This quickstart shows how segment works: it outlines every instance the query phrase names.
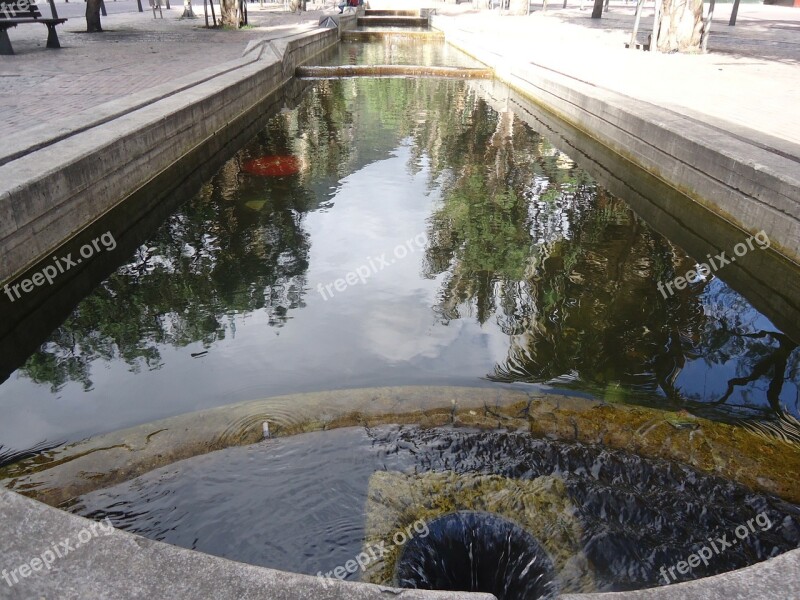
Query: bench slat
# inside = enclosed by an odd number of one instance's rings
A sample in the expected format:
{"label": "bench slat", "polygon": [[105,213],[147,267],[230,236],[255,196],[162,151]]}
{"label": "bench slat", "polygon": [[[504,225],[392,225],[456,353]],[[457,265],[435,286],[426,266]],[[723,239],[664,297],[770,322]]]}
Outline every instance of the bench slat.
{"label": "bench slat", "polygon": [[40,12],[36,3],[23,0],[15,0],[7,2],[0,1],[0,19],[29,18],[38,18],[42,17],[42,13]]}

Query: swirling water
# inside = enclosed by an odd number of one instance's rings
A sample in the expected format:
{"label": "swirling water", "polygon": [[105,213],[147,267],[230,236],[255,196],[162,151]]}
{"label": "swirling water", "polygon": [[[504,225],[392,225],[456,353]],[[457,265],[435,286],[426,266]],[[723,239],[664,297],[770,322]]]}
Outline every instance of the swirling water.
{"label": "swirling water", "polygon": [[[741,486],[680,465],[593,446],[534,439],[525,434],[446,428],[421,429],[414,426],[389,426],[370,429],[344,428],[268,440],[254,446],[227,449],[175,463],[114,487],[84,495],[70,510],[98,519],[109,517],[116,526],[159,540],[250,563],[311,574],[326,573],[359,555],[370,532],[366,530],[365,512],[372,476],[378,471],[401,473],[411,478],[427,473],[454,473],[457,477],[498,475],[513,480],[529,481],[552,476],[562,479],[583,531],[578,546],[593,567],[593,590],[622,590],[665,585],[661,568],[672,568],[678,581],[710,575],[752,564],[800,545],[800,508],[769,496],[753,493]],[[734,543],[685,575],[675,572],[674,565],[723,536]],[[508,488],[521,508],[531,502],[519,488]],[[737,538],[737,528],[744,525],[746,535]],[[360,572],[348,574],[349,579],[358,579]],[[548,511],[546,502],[535,510]]]}

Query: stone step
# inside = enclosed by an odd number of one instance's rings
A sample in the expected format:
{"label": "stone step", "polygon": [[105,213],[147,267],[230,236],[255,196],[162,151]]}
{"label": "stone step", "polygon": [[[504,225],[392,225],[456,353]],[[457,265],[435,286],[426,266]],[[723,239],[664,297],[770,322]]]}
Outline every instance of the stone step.
{"label": "stone step", "polygon": [[444,34],[439,31],[422,31],[410,30],[406,31],[400,30],[348,30],[341,33],[341,40],[348,42],[359,42],[383,40],[389,38],[394,39],[417,40],[423,41],[434,40],[444,40]]}
{"label": "stone step", "polygon": [[443,66],[409,65],[348,65],[318,66],[302,65],[297,67],[295,73],[298,78],[322,78],[327,79],[349,77],[429,77],[467,79],[490,79],[494,76],[492,69]]}
{"label": "stone step", "polygon": [[420,10],[399,10],[377,9],[368,9],[364,12],[366,16],[379,16],[384,17],[389,16],[412,17],[420,17]]}
{"label": "stone step", "polygon": [[424,17],[398,16],[364,16],[357,19],[357,26],[381,26],[404,27],[428,27],[429,23],[428,18]]}

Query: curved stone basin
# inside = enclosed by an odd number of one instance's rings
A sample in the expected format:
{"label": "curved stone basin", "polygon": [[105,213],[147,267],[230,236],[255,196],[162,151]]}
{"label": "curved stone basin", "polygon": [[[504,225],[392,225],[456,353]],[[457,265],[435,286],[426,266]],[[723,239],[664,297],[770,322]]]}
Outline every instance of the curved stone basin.
{"label": "curved stone basin", "polygon": [[357,425],[373,426],[387,423],[418,424],[424,427],[447,425],[530,432],[533,437],[600,445],[610,449],[622,449],[643,457],[672,460],[794,503],[800,503],[800,452],[790,443],[755,432],[746,427],[711,421],[685,414],[629,405],[600,403],[587,399],[552,394],[530,393],[512,389],[415,386],[390,388],[371,388],[291,395],[253,401],[182,415],[99,436],[50,450],[0,469],[0,478],[6,487],[55,506],[69,502],[77,496],[127,480],[176,461],[228,447],[252,444],[264,438],[264,423],[268,423],[271,437]]}
{"label": "curved stone basin", "polygon": [[[514,577],[464,587],[463,540],[442,541],[436,524],[457,512],[495,516],[532,538],[533,556],[552,564],[553,588],[565,592],[619,591],[665,584],[662,572],[708,545],[706,561],[675,575],[675,582],[707,576],[750,565],[800,546],[800,507],[680,464],[593,445],[536,438],[527,433],[451,426],[382,425],[345,427],[269,439],[249,446],[229,448],[170,464],[126,482],[85,494],[72,501],[68,510],[153,539],[246,563],[285,571],[399,587],[414,585],[401,570],[401,559],[411,544],[425,560],[428,576],[416,582],[422,588],[434,578],[435,589],[450,589],[429,567],[450,562],[443,579],[461,583],[456,589],[491,592],[534,582]],[[489,524],[476,566],[502,562],[505,545],[492,542],[493,532],[504,538],[509,533]],[[707,540],[726,538],[733,546],[715,553]],[[350,562],[361,555],[362,569]]]}

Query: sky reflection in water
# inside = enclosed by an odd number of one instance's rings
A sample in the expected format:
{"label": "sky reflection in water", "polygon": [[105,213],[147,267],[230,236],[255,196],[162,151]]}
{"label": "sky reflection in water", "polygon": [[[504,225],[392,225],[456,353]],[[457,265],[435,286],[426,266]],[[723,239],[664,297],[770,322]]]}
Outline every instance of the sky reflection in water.
{"label": "sky reflection in water", "polygon": [[[78,307],[29,360],[0,387],[0,445],[21,451],[39,442],[68,440],[194,410],[283,393],[367,386],[425,384],[488,385],[549,382],[608,401],[626,401],[687,408],[713,418],[766,418],[770,432],[795,436],[799,383],[797,345],[719,278],[699,282],[665,300],[656,285],[692,269],[696,262],[637,217],[625,202],[602,189],[568,157],[510,113],[497,114],[466,82],[384,79],[315,82],[298,108],[280,113],[184,205]],[[302,164],[300,174],[282,178],[257,177],[241,170],[244,162],[262,155],[296,155]],[[318,290],[384,254],[393,263],[326,300]],[[400,259],[394,249],[423,233],[428,243]]]}

